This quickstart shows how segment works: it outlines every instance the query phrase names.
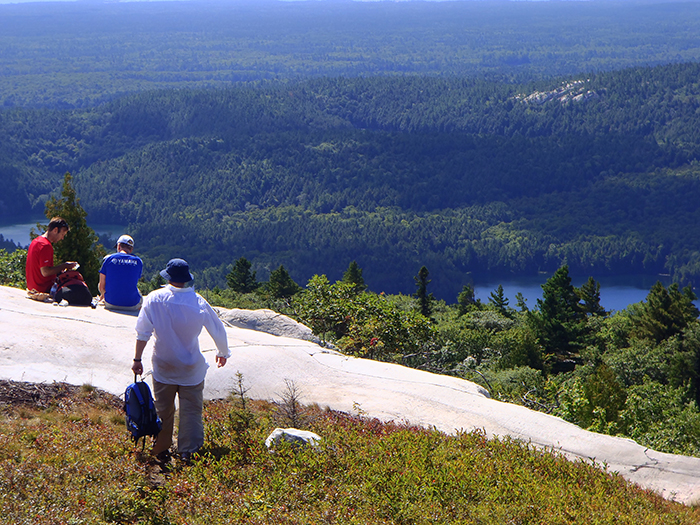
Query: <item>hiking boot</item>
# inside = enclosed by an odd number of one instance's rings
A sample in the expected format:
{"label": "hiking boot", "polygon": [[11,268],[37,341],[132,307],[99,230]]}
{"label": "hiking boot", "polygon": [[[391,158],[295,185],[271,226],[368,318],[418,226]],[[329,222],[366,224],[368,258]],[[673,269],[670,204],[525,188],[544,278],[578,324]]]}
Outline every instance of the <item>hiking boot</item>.
{"label": "hiking boot", "polygon": [[196,457],[197,452],[181,452],[180,457],[181,461],[186,465],[190,465],[192,464],[192,460]]}
{"label": "hiking boot", "polygon": [[162,466],[166,466],[170,461],[172,456],[170,452],[168,451],[162,451],[155,456],[155,460],[158,464]]}

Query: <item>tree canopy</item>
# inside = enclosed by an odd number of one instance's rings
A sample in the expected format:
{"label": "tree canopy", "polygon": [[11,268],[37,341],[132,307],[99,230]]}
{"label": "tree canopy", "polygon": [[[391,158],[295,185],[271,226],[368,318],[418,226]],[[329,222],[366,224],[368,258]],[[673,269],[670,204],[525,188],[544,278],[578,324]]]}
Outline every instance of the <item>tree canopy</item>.
{"label": "tree canopy", "polygon": [[397,277],[425,264],[433,272],[432,289],[436,297],[452,299],[472,271],[498,275],[552,272],[566,262],[572,275],[611,275],[623,273],[668,273],[684,285],[700,278],[700,211],[693,203],[700,198],[699,151],[700,65],[688,63],[610,72],[520,84],[473,78],[384,77],[370,78],[326,78],[209,90],[171,90],[127,96],[95,108],[73,111],[14,109],[0,112],[5,192],[0,198],[0,217],[15,217],[39,208],[58,190],[63,174],[70,170],[77,195],[93,223],[126,224],[138,238],[147,273],[163,266],[177,246],[185,240],[191,261],[224,286],[231,252],[247,258],[262,281],[281,264],[301,283],[320,270],[332,279],[341,278],[349,260],[358,261],[367,287],[410,294],[412,281]]}
{"label": "tree canopy", "polygon": [[53,217],[59,216],[66,220],[70,227],[69,231],[62,241],[54,246],[54,256],[57,261],[77,261],[80,265],[79,270],[93,295],[97,295],[98,290],[99,274],[103,258],[106,254],[104,247],[98,242],[98,238],[94,231],[88,226],[86,220],[87,214],[81,205],[72,183],[72,177],[71,173],[65,173],[60,199],[53,197],[48,200],[45,207],[45,215],[49,220]]}

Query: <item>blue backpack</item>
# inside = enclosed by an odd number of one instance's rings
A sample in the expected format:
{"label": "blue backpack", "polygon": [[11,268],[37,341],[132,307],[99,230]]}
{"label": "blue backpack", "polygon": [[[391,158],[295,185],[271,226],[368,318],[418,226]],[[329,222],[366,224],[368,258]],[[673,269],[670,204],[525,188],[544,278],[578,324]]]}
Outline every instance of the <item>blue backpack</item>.
{"label": "blue backpack", "polygon": [[125,392],[124,409],[126,416],[126,424],[127,428],[131,434],[132,439],[136,444],[141,437],[144,437],[143,446],[145,449],[146,436],[157,436],[162,428],[162,423],[161,418],[157,415],[150,389],[147,383],[142,380],[138,382],[135,375],[134,382],[127,387]]}

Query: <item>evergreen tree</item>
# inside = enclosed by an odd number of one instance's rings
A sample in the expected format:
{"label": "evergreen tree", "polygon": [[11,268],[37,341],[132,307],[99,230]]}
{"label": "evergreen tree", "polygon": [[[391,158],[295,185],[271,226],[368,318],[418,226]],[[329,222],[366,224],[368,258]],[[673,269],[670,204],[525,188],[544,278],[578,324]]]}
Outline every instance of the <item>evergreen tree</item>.
{"label": "evergreen tree", "polygon": [[589,278],[577,291],[578,295],[582,303],[581,308],[586,314],[590,315],[603,316],[607,315],[606,311],[600,304],[600,283],[596,282],[592,277]]}
{"label": "evergreen tree", "polygon": [[584,333],[586,316],[579,303],[579,297],[571,283],[571,279],[568,272],[568,266],[564,265],[556,271],[554,275],[542,285],[543,293],[543,298],[537,301],[539,311],[532,315],[533,327],[538,338],[546,353],[554,354],[565,357],[577,353],[581,337]]}
{"label": "evergreen tree", "polygon": [[412,295],[419,300],[419,310],[422,315],[429,319],[431,318],[432,312],[432,304],[434,300],[433,294],[427,292],[427,285],[431,282],[428,278],[429,272],[424,265],[419,271],[418,275],[414,279],[417,285],[417,291]]}
{"label": "evergreen tree", "polygon": [[478,307],[478,302],[475,298],[475,293],[474,288],[470,285],[463,285],[462,291],[458,295],[457,301],[458,303],[458,316],[463,316],[474,307]]}
{"label": "evergreen tree", "polygon": [[282,264],[278,269],[274,270],[270,275],[270,279],[267,285],[267,290],[273,298],[284,299],[288,299],[300,291],[301,291],[301,287],[293,280]]}
{"label": "evergreen tree", "polygon": [[491,292],[489,299],[489,304],[495,307],[498,312],[505,316],[509,316],[508,308],[509,300],[505,296],[503,287],[500,283],[498,287],[494,292]]}
{"label": "evergreen tree", "polygon": [[678,284],[673,283],[668,290],[658,281],[651,289],[641,310],[632,317],[634,325],[631,333],[638,338],[650,339],[658,343],[681,332],[689,323],[697,318],[699,313],[693,302],[697,298],[689,285],[680,292]]}
{"label": "evergreen tree", "polygon": [[150,281],[142,276],[138,284],[139,290],[143,296],[147,295],[152,291],[156,290],[164,286],[168,282],[159,274],[161,273],[156,273]]}
{"label": "evergreen tree", "polygon": [[54,261],[77,261],[80,265],[79,270],[94,296],[98,293],[99,271],[106,251],[102,245],[98,243],[98,237],[92,228],[88,228],[86,220],[87,214],[80,204],[80,199],[76,197],[76,192],[72,185],[72,176],[68,171],[65,175],[60,199],[52,197],[45,203],[45,215],[49,220],[53,217],[59,216],[65,219],[70,226],[70,230],[63,240],[54,246]]}
{"label": "evergreen tree", "polygon": [[227,274],[226,279],[229,288],[239,293],[250,293],[256,290],[259,285],[256,280],[256,272],[251,272],[252,263],[243,256],[236,261],[232,270]]}
{"label": "evergreen tree", "polygon": [[353,289],[354,293],[360,293],[366,290],[367,287],[363,279],[362,270],[359,266],[356,261],[353,260],[349,265],[342,278],[341,282],[347,283],[353,285]]}
{"label": "evergreen tree", "polygon": [[523,292],[518,292],[515,296],[516,301],[516,305],[520,310],[522,312],[528,312],[529,310],[528,306],[527,305],[527,300],[522,293]]}

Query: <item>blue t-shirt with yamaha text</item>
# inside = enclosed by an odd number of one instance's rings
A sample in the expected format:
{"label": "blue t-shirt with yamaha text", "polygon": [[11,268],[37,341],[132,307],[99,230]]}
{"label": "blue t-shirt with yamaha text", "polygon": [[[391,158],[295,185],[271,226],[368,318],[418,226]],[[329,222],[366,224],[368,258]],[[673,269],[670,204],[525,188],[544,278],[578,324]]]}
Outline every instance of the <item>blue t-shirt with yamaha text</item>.
{"label": "blue t-shirt with yamaha text", "polygon": [[137,305],[141,299],[140,291],[138,291],[137,284],[142,274],[143,264],[141,259],[134,255],[122,253],[116,253],[107,256],[104,258],[100,273],[105,275],[105,301],[110,304],[115,306],[130,307]]}

